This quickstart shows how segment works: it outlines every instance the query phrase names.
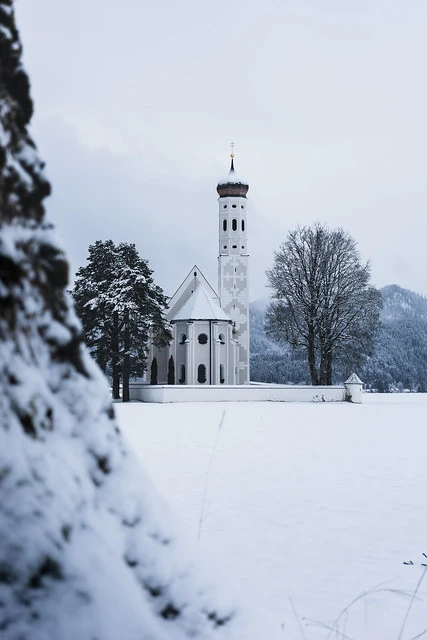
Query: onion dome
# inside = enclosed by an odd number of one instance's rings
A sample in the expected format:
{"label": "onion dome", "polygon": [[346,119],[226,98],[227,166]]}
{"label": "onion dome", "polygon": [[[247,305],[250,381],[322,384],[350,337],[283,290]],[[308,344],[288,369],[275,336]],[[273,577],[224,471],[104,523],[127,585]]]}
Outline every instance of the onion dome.
{"label": "onion dome", "polygon": [[231,166],[227,177],[219,181],[217,186],[217,190],[219,197],[246,197],[249,187],[248,183],[238,177],[235,171],[234,164],[234,153],[231,156]]}

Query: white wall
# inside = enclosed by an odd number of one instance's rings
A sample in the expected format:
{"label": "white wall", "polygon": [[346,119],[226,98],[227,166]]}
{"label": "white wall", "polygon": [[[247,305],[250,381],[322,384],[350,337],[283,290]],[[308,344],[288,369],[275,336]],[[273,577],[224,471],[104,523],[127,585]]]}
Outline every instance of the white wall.
{"label": "white wall", "polygon": [[182,386],[162,385],[152,386],[133,382],[130,386],[130,394],[131,400],[139,400],[145,402],[163,403],[174,402],[208,402],[241,401],[251,402],[262,401],[291,402],[343,402],[346,398],[346,386],[341,386],[293,386],[271,385],[225,386],[210,386],[206,385],[190,386]]}

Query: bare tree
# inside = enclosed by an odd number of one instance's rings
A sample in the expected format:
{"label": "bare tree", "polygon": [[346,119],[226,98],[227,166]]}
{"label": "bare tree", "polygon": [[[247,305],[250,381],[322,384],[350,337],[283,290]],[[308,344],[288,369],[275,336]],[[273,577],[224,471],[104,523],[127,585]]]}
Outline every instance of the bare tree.
{"label": "bare tree", "polygon": [[331,229],[318,223],[311,227],[299,227],[288,234],[288,238],[274,255],[274,265],[267,273],[268,282],[273,292],[273,299],[267,310],[266,331],[276,341],[286,341],[294,348],[306,350],[312,385],[331,385],[333,361],[341,360],[345,366],[358,365],[363,355],[368,355],[373,349],[373,336],[379,323],[379,314],[382,303],[381,295],[370,283],[370,263],[362,264],[355,240],[340,228]]}

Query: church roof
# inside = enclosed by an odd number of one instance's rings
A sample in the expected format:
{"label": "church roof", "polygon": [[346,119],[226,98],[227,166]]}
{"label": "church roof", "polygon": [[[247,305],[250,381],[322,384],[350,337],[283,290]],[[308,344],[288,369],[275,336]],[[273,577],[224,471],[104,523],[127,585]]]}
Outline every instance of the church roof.
{"label": "church roof", "polygon": [[182,307],[176,312],[171,320],[172,322],[180,320],[220,320],[231,321],[231,318],[224,312],[216,301],[210,296],[208,291],[202,283],[198,282],[196,289],[184,303]]}
{"label": "church roof", "polygon": [[217,293],[212,287],[207,279],[197,265],[194,265],[169,301],[166,316],[169,321],[172,321],[177,313],[195,290],[200,282],[205,287],[208,293],[209,297],[214,299],[218,305],[219,301]]}

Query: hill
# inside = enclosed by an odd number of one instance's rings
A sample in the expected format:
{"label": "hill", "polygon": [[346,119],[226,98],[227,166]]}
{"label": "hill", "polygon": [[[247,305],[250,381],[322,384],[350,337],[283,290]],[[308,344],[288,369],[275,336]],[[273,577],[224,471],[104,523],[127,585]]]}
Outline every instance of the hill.
{"label": "hill", "polygon": [[[383,299],[383,308],[381,314],[381,325],[376,337],[374,353],[357,372],[368,386],[383,391],[396,388],[427,391],[427,298],[393,284],[380,289]],[[277,344],[266,336],[264,330],[264,318],[267,301],[256,301],[250,306],[251,338],[251,380],[284,383],[310,382],[305,359],[301,354],[293,354],[289,346]],[[338,383],[348,372],[335,371],[335,379]]]}

